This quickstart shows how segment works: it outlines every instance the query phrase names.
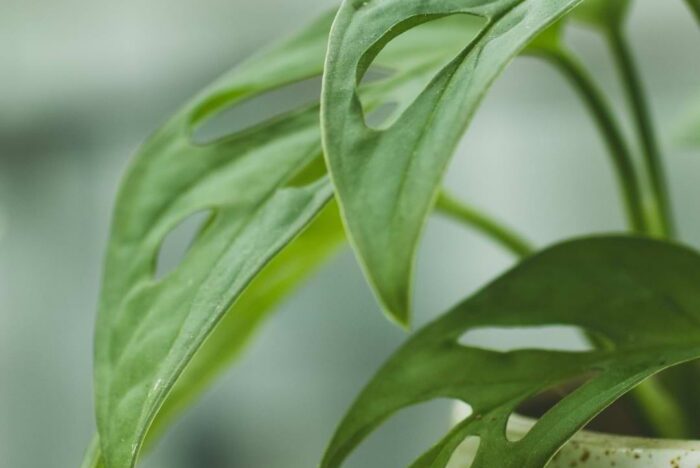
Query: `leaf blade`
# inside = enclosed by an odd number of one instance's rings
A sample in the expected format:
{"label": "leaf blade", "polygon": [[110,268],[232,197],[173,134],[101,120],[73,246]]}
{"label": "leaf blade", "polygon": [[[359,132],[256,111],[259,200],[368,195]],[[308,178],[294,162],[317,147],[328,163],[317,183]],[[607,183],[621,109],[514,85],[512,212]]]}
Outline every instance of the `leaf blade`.
{"label": "leaf blade", "polygon": [[[474,413],[418,461],[415,466],[436,468],[445,466],[453,449],[468,435],[481,437],[474,468],[497,466],[531,468],[544,466],[562,444],[599,412],[637,384],[663,369],[700,357],[700,297],[695,286],[700,279],[700,255],[684,247],[643,238],[601,237],[566,242],[534,255],[419,332],[395,353],[365,388],[344,418],[328,448],[322,468],[336,467],[370,433],[399,409],[435,398],[455,398],[470,404]],[[499,352],[461,345],[457,341],[468,330],[483,327],[528,327],[554,324],[577,326],[605,337],[614,347],[584,352],[569,352],[526,349],[508,352]],[[505,427],[509,416],[524,400],[554,385],[592,375],[588,381],[549,410],[523,439],[513,443],[505,438]]]}
{"label": "leaf blade", "polygon": [[[119,355],[126,346],[138,345],[149,332],[162,328],[159,320],[152,319],[146,324],[112,321],[127,296],[136,294],[157,297],[159,293],[147,290],[151,281],[153,259],[163,236],[183,218],[194,212],[234,204],[238,209],[226,211],[222,218],[231,221],[268,202],[278,192],[309,183],[324,177],[325,169],[315,158],[321,149],[316,108],[302,109],[203,145],[192,141],[193,131],[226,107],[272,89],[320,74],[332,15],[325,15],[299,34],[244,63],[205,90],[147,143],[131,165],[119,194],[101,301],[100,323],[97,328],[98,356],[96,360],[98,417],[106,459],[116,467],[135,463],[137,448],[144,442],[150,446],[179,411],[203,390],[205,383],[235,357],[247,339],[279,299],[335,249],[344,236],[335,206],[329,205],[318,214],[308,212],[303,217],[309,225],[302,231],[301,222],[287,238],[291,243],[274,258],[265,256],[271,263],[258,273],[253,269],[245,276],[254,282],[247,286],[245,281],[231,287],[225,296],[236,299],[230,309],[209,307],[213,315],[223,319],[206,339],[201,335],[183,362],[164,365],[180,369],[168,379],[157,377],[154,369],[147,373],[152,383],[169,381],[158,398],[144,403],[146,397],[141,394],[140,405],[151,409],[143,419],[113,422],[117,429],[104,429],[106,423],[130,411],[128,407],[103,403],[119,393],[126,394],[129,388],[115,388],[117,379],[110,375],[121,364],[120,374],[136,367],[137,360],[159,350],[156,345],[133,351],[131,365],[112,363],[113,354]],[[399,98],[419,78],[444,56],[446,51],[430,46],[455,37],[456,27],[429,30],[408,46],[420,43],[424,48],[415,52],[410,63],[403,61],[399,50],[382,58],[381,66],[400,72],[394,76],[364,86],[370,108],[383,99]],[[242,162],[237,153],[264,152],[268,169],[254,172]],[[250,185],[247,181],[270,179],[270,173],[284,172],[266,189],[240,190]],[[308,175],[296,175],[295,167],[309,165]],[[187,255],[194,258],[203,257],[196,244]],[[144,303],[132,308],[149,311],[154,304]],[[317,187],[327,200],[330,196],[324,183]],[[265,300],[259,300],[262,290],[269,294]],[[161,289],[182,289],[176,284]],[[310,244],[313,253],[303,252]]]}
{"label": "leaf blade", "polygon": [[[427,216],[436,197],[439,182],[451,155],[484,93],[505,66],[533,37],[577,4],[578,0],[539,1],[523,0],[472,2],[446,0],[435,2],[384,0],[365,1],[345,0],[334,23],[327,56],[322,97],[322,127],[324,150],[350,240],[373,288],[386,313],[400,324],[408,325],[410,312],[410,289],[416,246]],[[489,20],[487,27],[452,62],[442,69],[392,126],[381,131],[370,129],[364,123],[356,86],[374,54],[398,32],[432,18],[458,13],[482,16]]]}

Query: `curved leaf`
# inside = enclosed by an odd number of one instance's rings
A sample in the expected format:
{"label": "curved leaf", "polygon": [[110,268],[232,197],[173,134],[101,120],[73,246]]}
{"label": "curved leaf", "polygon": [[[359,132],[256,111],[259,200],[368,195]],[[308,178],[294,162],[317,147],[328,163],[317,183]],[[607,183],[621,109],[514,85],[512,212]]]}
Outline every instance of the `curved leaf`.
{"label": "curved leaf", "polygon": [[[408,406],[440,397],[459,399],[471,405],[474,412],[412,466],[417,467],[444,468],[454,450],[468,435],[481,437],[478,452],[472,467],[541,468],[571,436],[604,408],[643,380],[668,367],[700,356],[700,254],[683,247],[643,238],[601,237],[566,242],[531,257],[418,333],[393,355],[363,391],[342,422],[331,443],[321,466],[327,468],[340,466],[345,457],[372,431],[395,412]],[[467,331],[484,327],[530,327],[548,325],[577,326],[610,344],[605,349],[583,352],[548,351],[535,349],[499,352],[461,345],[458,340]],[[553,386],[577,378],[590,379],[550,409],[523,439],[514,442],[506,440],[505,429],[508,418],[523,401]]]}
{"label": "curved leaf", "polygon": [[174,416],[204,389],[214,376],[224,369],[236,357],[241,353],[253,333],[271,310],[305,278],[311,273],[334,252],[344,239],[343,229],[335,203],[330,203],[319,214],[306,229],[272,260],[253,280],[192,359],[176,383],[159,412],[148,434],[148,440],[155,438]]}
{"label": "curved leaf", "polygon": [[[227,311],[231,309],[246,286],[280,250],[303,230],[332,196],[332,187],[324,175],[300,184],[293,179],[319,158],[320,152],[317,106],[304,110],[200,147],[191,140],[193,130],[223,107],[271,89],[321,72],[326,33],[331,20],[329,15],[293,39],[242,66],[203,93],[146,143],[131,165],[119,192],[108,251],[96,335],[96,407],[101,446],[106,468],[132,467],[148,430],[179,375]],[[161,279],[154,278],[155,261],[162,239],[182,220],[205,209],[213,214],[177,269]],[[249,314],[262,314],[266,308],[245,311]],[[251,328],[238,330],[245,336]]]}
{"label": "curved leaf", "polygon": [[[436,194],[445,167],[469,120],[487,89],[507,63],[536,35],[577,4],[580,0],[442,0],[427,2],[420,0],[346,0],[341,7],[331,32],[322,95],[322,122],[324,149],[350,240],[383,307],[390,317],[405,325],[409,322],[410,285],[417,241]],[[370,129],[365,123],[357,89],[358,84],[374,57],[392,38],[416,25],[444,16],[458,13],[475,15],[488,19],[487,25],[469,45],[464,44],[454,60],[442,69],[411,105],[407,107],[392,126],[383,130]]]}
{"label": "curved leaf", "polygon": [[[143,442],[152,443],[172,418],[240,351],[247,339],[276,303],[321,262],[344,237],[335,204],[318,213],[332,194],[320,156],[320,137],[317,107],[300,110],[202,146],[191,141],[194,129],[228,106],[283,85],[320,74],[332,15],[326,15],[295,37],[240,66],[204,92],[173,119],[144,146],[131,165],[119,194],[108,254],[96,336],[96,374],[98,427],[107,468],[132,466]],[[403,47],[423,44],[409,63],[402,62],[400,49],[385,56],[381,67],[403,72],[363,87],[370,107],[411,90],[412,82],[431,72],[447,52],[433,46],[454,38],[455,26],[427,32]],[[176,271],[159,280],[154,279],[154,264],[160,244],[170,230],[191,214],[207,209],[215,213]],[[87,463],[98,467],[99,450],[91,450]]]}

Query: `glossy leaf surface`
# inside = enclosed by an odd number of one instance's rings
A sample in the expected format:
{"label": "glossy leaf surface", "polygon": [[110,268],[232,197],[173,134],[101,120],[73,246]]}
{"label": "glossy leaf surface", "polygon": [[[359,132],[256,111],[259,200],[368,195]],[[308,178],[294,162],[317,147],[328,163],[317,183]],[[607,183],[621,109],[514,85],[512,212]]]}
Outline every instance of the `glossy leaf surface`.
{"label": "glossy leaf surface", "polygon": [[[400,324],[409,323],[410,289],[415,251],[422,227],[434,201],[445,167],[465,128],[486,90],[511,59],[539,33],[577,4],[580,0],[444,0],[427,2],[420,0],[345,0],[334,23],[329,44],[322,99],[322,123],[325,152],[350,240],[385,311]],[[358,93],[358,84],[374,58],[391,39],[411,28],[434,19],[457,14],[466,14],[486,18],[487,24],[473,41],[461,44],[452,61],[438,72],[429,84],[389,127],[381,130],[371,129],[366,125]]]}
{"label": "glossy leaf surface", "polygon": [[[438,398],[459,399],[471,405],[474,412],[412,466],[417,467],[444,468],[456,447],[469,435],[481,438],[473,468],[542,468],[563,443],[604,408],[646,378],[666,368],[700,356],[700,254],[680,246],[642,238],[602,237],[565,242],[531,257],[434,322],[421,330],[394,354],[363,391],[342,422],[327,451],[322,468],[337,467],[360,442],[390,416],[408,406]],[[573,352],[530,349],[500,352],[459,344],[460,339],[467,331],[493,327],[537,327],[553,325],[575,326],[599,338],[605,349]],[[508,441],[504,433],[508,418],[522,402],[546,389],[581,378],[586,382],[553,406],[522,440]]]}
{"label": "glossy leaf surface", "polygon": [[[234,340],[243,341],[277,298],[320,260],[316,255],[305,256],[293,251],[307,241],[303,236],[284,253],[291,264],[272,266],[262,274],[273,282],[255,285],[244,300],[236,302],[246,287],[276,255],[306,227],[329,200],[333,192],[319,161],[320,151],[317,107],[302,110],[206,145],[194,144],[191,132],[222,108],[273,88],[321,73],[326,34],[330,23],[330,15],[291,40],[246,63],[206,91],[151,138],[135,158],[123,182],[117,202],[108,252],[96,336],[96,408],[104,461],[107,468],[132,467],[147,432],[163,404],[167,416],[197,391],[205,376],[215,371],[220,360],[210,362],[213,347],[228,340],[232,352],[236,349]],[[155,263],[160,245],[168,232],[189,216],[200,211],[211,211],[211,216],[179,266],[161,279],[154,278]],[[191,378],[182,381],[170,402],[165,399],[179,376],[228,311],[234,314],[217,329],[221,335],[208,341],[204,352],[187,370]],[[303,177],[304,169],[320,166],[317,177]],[[339,228],[326,241],[337,244]],[[242,326],[231,335],[230,322]],[[318,255],[329,252],[327,247],[319,246]],[[270,296],[261,302],[262,291],[269,291]],[[319,226],[313,226],[306,234],[311,236]]]}
{"label": "glossy leaf surface", "polygon": [[[97,406],[101,445],[108,468],[133,466],[141,444],[153,442],[175,415],[204,389],[207,383],[238,354],[254,330],[280,300],[334,250],[344,237],[335,203],[322,208],[332,194],[320,156],[320,137],[317,106],[292,112],[220,140],[201,145],[193,143],[193,131],[226,107],[280,86],[320,74],[332,15],[326,15],[294,38],[245,63],[203,93],[154,136],[137,155],[121,187],[108,254],[97,334]],[[462,23],[425,32],[385,55],[381,63],[383,69],[403,72],[364,86],[369,108],[407,92],[452,49],[434,47],[464,33]],[[154,279],[155,260],[166,233],[192,214],[204,211],[213,211],[213,217],[200,233],[180,266],[162,279]],[[408,64],[400,56],[409,49],[415,50]]]}

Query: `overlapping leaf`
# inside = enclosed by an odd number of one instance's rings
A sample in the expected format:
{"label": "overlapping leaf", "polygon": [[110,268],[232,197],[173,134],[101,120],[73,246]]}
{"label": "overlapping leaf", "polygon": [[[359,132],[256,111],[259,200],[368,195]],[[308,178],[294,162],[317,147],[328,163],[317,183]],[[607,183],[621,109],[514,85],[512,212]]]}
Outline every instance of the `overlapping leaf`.
{"label": "overlapping leaf", "polygon": [[689,147],[700,147],[700,99],[696,99],[691,108],[686,111],[682,121],[676,132],[675,138],[680,144]]}
{"label": "overlapping leaf", "polygon": [[[384,421],[400,409],[436,398],[455,398],[470,404],[474,412],[416,462],[413,467],[445,468],[456,447],[468,436],[479,436],[480,444],[472,468],[541,468],[572,435],[604,408],[643,380],[665,368],[700,356],[700,254],[680,246],[647,239],[618,237],[601,237],[566,242],[531,257],[438,320],[422,329],[390,358],[361,394],[336,432],[322,464],[323,468],[337,467],[360,442]],[[583,352],[546,351],[533,349],[499,352],[461,345],[460,339],[467,331],[487,327],[535,327],[547,325],[577,326],[606,343],[606,348]],[[526,399],[546,389],[574,379],[588,380],[550,409],[522,440],[506,440],[505,429],[509,416]]]}
{"label": "overlapping leaf", "polygon": [[[320,137],[317,106],[300,110],[202,146],[192,141],[192,131],[226,107],[282,85],[320,74],[331,17],[327,15],[292,39],[251,60],[220,80],[170,121],[140,150],[123,182],[117,205],[107,258],[96,340],[96,375],[98,426],[106,468],[132,467],[143,441],[154,439],[170,421],[242,347],[251,333],[277,302],[334,249],[343,236],[335,204],[321,210],[332,194],[320,156]],[[399,52],[387,54],[381,65],[396,74],[366,86],[368,108],[411,91],[413,81],[420,79],[458,46],[438,48],[437,44],[450,43],[460,25],[447,26],[418,37],[404,47],[419,44],[409,62],[401,60]],[[183,220],[205,210],[212,215],[182,262],[172,273],[158,280],[154,277],[155,262],[162,239]],[[98,466],[98,450],[92,452],[91,466]]]}
{"label": "overlapping leaf", "polygon": [[[325,153],[349,236],[384,309],[398,322],[405,324],[409,321],[410,286],[415,249],[425,219],[430,210],[446,165],[468,122],[488,87],[507,64],[530,40],[577,4],[580,0],[443,0],[427,2],[420,0],[345,0],[338,14],[330,38],[322,99],[322,123]],[[475,39],[461,49],[389,128],[374,130],[366,125],[357,89],[358,83],[376,55],[392,38],[417,25],[438,18],[456,14],[467,14],[486,18],[487,24]]]}
{"label": "overlapping leaf", "polygon": [[[147,431],[176,380],[226,312],[237,307],[235,301],[250,282],[277,253],[303,230],[332,196],[332,190],[325,176],[297,182],[305,167],[321,164],[317,108],[302,110],[235,135],[199,147],[190,137],[195,128],[223,107],[281,85],[321,73],[329,15],[293,39],[238,68],[196,99],[147,142],[131,165],[118,197],[108,251],[96,336],[96,402],[99,434],[106,468],[132,467]],[[246,308],[228,319],[239,327],[232,335],[227,323],[208,344],[209,349],[230,339],[231,351],[252,329],[270,305],[258,299],[267,292],[271,303],[320,260],[316,254],[306,257],[293,245],[285,252],[292,265],[272,265],[266,274],[275,281],[249,293],[247,301],[237,303]],[[155,262],[161,242],[168,232],[189,215],[203,211],[211,212],[210,218],[180,265],[163,279],[154,278]],[[218,367],[207,359],[214,353],[207,352],[187,370],[191,378],[183,381],[166,409],[176,408],[195,390],[200,378]],[[334,229],[323,243],[337,244],[339,229]],[[330,250],[321,243],[318,255]],[[309,242],[302,236],[297,242]]]}

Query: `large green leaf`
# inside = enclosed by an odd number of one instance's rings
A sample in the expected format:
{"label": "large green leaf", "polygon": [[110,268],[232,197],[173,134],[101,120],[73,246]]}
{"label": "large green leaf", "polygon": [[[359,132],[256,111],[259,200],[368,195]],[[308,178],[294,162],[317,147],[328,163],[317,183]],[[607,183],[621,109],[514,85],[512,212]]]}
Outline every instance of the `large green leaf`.
{"label": "large green leaf", "polygon": [[[388,315],[404,325],[409,321],[410,288],[416,245],[427,215],[435,198],[445,167],[469,120],[489,86],[508,63],[532,38],[577,4],[580,0],[440,0],[428,2],[419,0],[344,0],[336,18],[329,43],[322,98],[322,123],[325,153],[349,236],[371,283]],[[461,52],[433,78],[431,82],[388,129],[376,130],[366,125],[357,89],[359,83],[373,59],[392,38],[417,25],[444,16],[458,13],[474,15],[488,19],[486,26],[470,44],[460,44]]]}
{"label": "large green leaf", "polygon": [[149,432],[149,439],[154,436],[209,383],[211,379],[228,365],[244,348],[253,332],[270,311],[304,278],[333,253],[344,238],[344,234],[335,203],[330,203],[306,229],[267,265],[245,290],[211,335],[199,350],[177,381]]}
{"label": "large green leaf", "polygon": [[[119,195],[108,253],[96,340],[96,375],[98,427],[107,468],[133,466],[143,441],[153,442],[172,418],[205,388],[206,384],[236,356],[258,324],[268,315],[274,305],[331,252],[343,236],[335,204],[316,214],[332,194],[321,162],[317,107],[300,110],[202,146],[192,141],[192,132],[224,108],[280,86],[320,74],[332,15],[327,15],[290,40],[248,61],[205,91],[152,138],[137,155],[128,172]],[[456,47],[437,48],[438,43],[451,43],[458,33],[463,35],[464,23],[453,23],[426,31],[385,55],[381,62],[383,69],[395,71],[393,76],[364,86],[368,109],[409,92]],[[213,215],[179,267],[162,279],[153,278],[158,249],[167,233],[190,215],[207,210]],[[90,451],[92,466],[97,466],[98,449]],[[414,50],[410,62],[401,58],[407,50]]]}
{"label": "large green leaf", "polygon": [[[230,325],[242,326],[228,339],[243,340],[274,301],[320,259],[317,255],[294,251],[309,242],[302,237],[287,258],[292,264],[272,266],[267,275],[271,283],[259,284],[238,307],[236,301],[249,283],[278,252],[302,231],[333,195],[326,175],[297,181],[306,166],[321,165],[317,107],[302,110],[206,145],[194,144],[191,133],[223,107],[285,84],[321,73],[329,15],[294,38],[243,65],[203,93],[146,143],[129,167],[118,197],[108,250],[96,335],[96,407],[101,446],[107,468],[132,467],[148,430],[176,380],[228,310],[235,316],[223,323],[218,336],[209,341],[202,357],[195,361],[165,409],[167,416],[196,391],[197,378],[212,373],[222,361],[209,362],[214,347],[226,343]],[[160,245],[167,233],[189,216],[200,211],[210,211],[210,218],[179,266],[163,278],[155,278],[155,263]],[[333,233],[326,242],[336,243],[338,235]],[[271,295],[264,301],[258,300],[265,290]],[[321,245],[318,254],[328,253],[328,247]]]}
{"label": "large green leaf", "polygon": [[[455,398],[470,404],[474,412],[415,463],[414,467],[445,467],[454,449],[468,436],[480,437],[480,445],[472,468],[541,468],[572,435],[609,404],[648,377],[668,367],[700,356],[700,254],[683,247],[643,238],[601,237],[566,242],[531,257],[419,332],[395,353],[366,387],[343,420],[330,445],[322,464],[323,468],[337,467],[360,442],[390,416],[402,408],[436,398]],[[467,331],[492,327],[537,327],[550,325],[578,326],[607,344],[604,349],[576,352],[529,349],[501,352],[461,345],[459,340]],[[559,384],[582,379],[586,382],[551,408],[521,441],[507,441],[505,434],[506,422],[515,409],[528,398]]]}

